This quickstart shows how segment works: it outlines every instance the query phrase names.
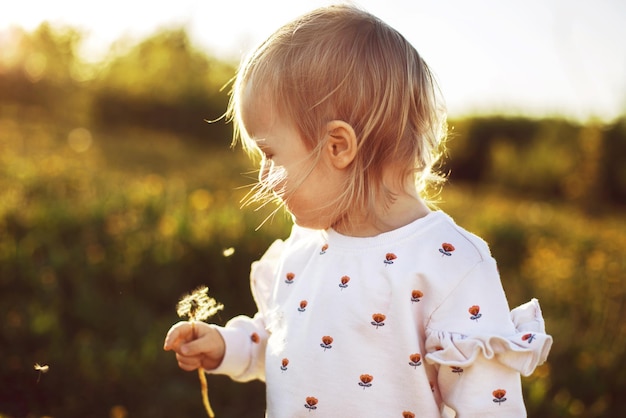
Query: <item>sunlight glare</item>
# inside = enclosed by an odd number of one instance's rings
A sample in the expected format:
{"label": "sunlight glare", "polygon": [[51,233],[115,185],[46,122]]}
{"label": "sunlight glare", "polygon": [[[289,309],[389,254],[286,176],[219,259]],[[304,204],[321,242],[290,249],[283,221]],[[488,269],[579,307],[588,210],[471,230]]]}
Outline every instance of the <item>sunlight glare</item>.
{"label": "sunlight glare", "polygon": [[41,80],[45,74],[46,69],[47,65],[47,59],[43,54],[39,53],[31,53],[28,57],[24,65],[24,70],[27,77],[33,84]]}
{"label": "sunlight glare", "polygon": [[92,136],[90,131],[84,128],[76,128],[69,133],[67,141],[70,148],[74,151],[78,153],[82,153],[88,150],[92,143]]}
{"label": "sunlight glare", "polygon": [[196,190],[190,195],[189,200],[193,208],[198,211],[203,211],[208,209],[213,200],[213,198],[207,190],[203,189]]}

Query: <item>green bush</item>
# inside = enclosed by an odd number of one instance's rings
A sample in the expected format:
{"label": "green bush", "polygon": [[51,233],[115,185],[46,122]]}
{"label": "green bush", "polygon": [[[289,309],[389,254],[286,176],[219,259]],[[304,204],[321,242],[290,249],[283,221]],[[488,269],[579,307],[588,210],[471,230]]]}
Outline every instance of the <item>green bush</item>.
{"label": "green bush", "polygon": [[519,194],[550,200],[568,200],[591,212],[597,212],[610,205],[622,205],[626,203],[626,173],[623,162],[623,156],[626,152],[626,122],[622,119],[611,124],[591,123],[583,125],[562,119],[549,118],[543,119],[517,118],[494,116],[453,121],[449,145],[449,157],[446,167],[453,181],[480,183],[512,190]]}
{"label": "green bush", "polygon": [[[0,355],[5,360],[0,366],[0,412],[12,417],[39,416],[111,416],[180,417],[203,414],[196,375],[179,371],[171,354],[160,350],[166,330],[177,320],[174,307],[181,295],[204,283],[226,307],[217,319],[219,324],[236,314],[255,312],[247,280],[250,261],[259,257],[274,238],[287,235],[288,225],[280,216],[254,233],[265,215],[239,208],[250,167],[240,151],[202,147],[179,137],[144,131],[61,133],[63,129],[0,118],[0,277],[2,324]],[[465,226],[487,239],[497,259],[511,306],[538,296],[555,343],[549,362],[524,382],[529,416],[610,416],[620,409],[619,396],[624,387],[626,328],[620,327],[626,296],[620,283],[626,269],[621,250],[626,244],[626,230],[623,213],[593,219],[569,203],[546,202],[487,190],[458,187],[453,184],[444,189],[442,207]],[[221,416],[261,415],[264,407],[263,384],[237,384],[224,377],[210,376],[209,385],[214,407]],[[51,369],[39,379],[34,363],[47,364]],[[223,250],[234,248],[234,254],[226,257]]]}
{"label": "green bush", "polygon": [[[261,254],[275,236],[285,236],[286,230],[283,222],[276,222],[257,233],[252,232],[262,219],[253,213],[240,210],[243,160],[227,148],[218,152],[185,148],[170,137],[152,136],[149,146],[153,153],[181,158],[174,167],[153,166],[132,167],[124,160],[116,162],[115,154],[129,152],[121,138],[114,147],[111,138],[94,134],[92,146],[77,152],[65,138],[46,134],[46,130],[1,119],[0,210],[0,312],[4,312],[0,345],[1,367],[0,412],[15,416],[108,416],[113,407],[124,407],[131,416],[162,417],[188,416],[202,412],[197,382],[177,369],[173,356],[160,350],[167,328],[177,321],[174,308],[179,296],[202,284],[208,285],[216,298],[227,305],[218,322],[240,313],[252,314],[254,309],[247,279],[250,262]],[[217,410],[242,412],[238,396],[250,400],[249,407],[261,411],[264,404],[263,388],[259,385],[243,386],[225,383],[223,378],[209,379]],[[37,384],[34,363],[49,364],[50,370]],[[225,258],[223,249],[234,248],[235,254]]]}

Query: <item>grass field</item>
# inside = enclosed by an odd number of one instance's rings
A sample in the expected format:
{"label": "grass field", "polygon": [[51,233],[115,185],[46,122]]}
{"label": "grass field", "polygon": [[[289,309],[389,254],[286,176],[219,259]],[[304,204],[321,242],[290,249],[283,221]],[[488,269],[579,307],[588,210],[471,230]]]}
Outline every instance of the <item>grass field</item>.
{"label": "grass field", "polygon": [[[195,377],[177,370],[173,356],[161,352],[162,339],[169,326],[176,321],[174,306],[180,295],[203,283],[209,285],[212,294],[227,307],[217,322],[238,314],[254,312],[246,278],[250,261],[258,257],[275,237],[285,237],[289,227],[286,216],[278,215],[255,232],[267,213],[240,208],[240,203],[255,175],[240,150],[229,150],[227,137],[222,147],[208,146],[173,135],[137,130],[92,132],[78,127],[67,127],[37,120],[0,116],[0,312],[3,316],[0,343],[0,416],[182,417],[203,415]],[[621,409],[620,398],[626,388],[626,291],[623,282],[626,272],[626,214],[617,208],[593,217],[566,201],[537,200],[483,184],[457,184],[453,176],[441,195],[440,207],[452,215],[459,224],[487,239],[497,260],[510,303],[514,306],[536,296],[541,301],[548,330],[556,339],[548,362],[524,383],[530,417],[614,417]],[[238,385],[219,377],[209,377],[213,405],[219,416],[263,416],[263,389],[261,384]],[[37,384],[34,363],[50,364],[50,371]]]}

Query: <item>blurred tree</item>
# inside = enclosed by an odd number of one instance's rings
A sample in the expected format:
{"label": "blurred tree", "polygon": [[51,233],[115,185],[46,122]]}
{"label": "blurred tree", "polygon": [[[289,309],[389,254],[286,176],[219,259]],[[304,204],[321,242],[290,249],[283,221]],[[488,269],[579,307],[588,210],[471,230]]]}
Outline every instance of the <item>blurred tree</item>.
{"label": "blurred tree", "polygon": [[20,29],[13,29],[6,45],[2,46],[11,52],[0,56],[0,99],[3,104],[17,103],[41,108],[53,119],[57,121],[61,118],[69,122],[76,123],[83,123],[89,95],[84,89],[83,82],[88,81],[92,73],[91,68],[78,57],[77,51],[83,40],[83,34],[72,27],[54,27],[45,22],[30,34]]}
{"label": "blurred tree", "polygon": [[577,137],[572,141],[577,154],[575,163],[571,168],[568,173],[563,173],[563,188],[565,197],[575,203],[589,214],[595,214],[601,207],[600,202],[604,201],[605,193],[605,185],[600,176],[600,165],[604,148],[604,143],[605,137],[599,124],[593,123],[589,123],[580,129]]}
{"label": "blurred tree", "polygon": [[605,148],[601,164],[602,176],[601,180],[607,191],[608,196],[612,202],[622,205],[626,205],[626,164],[624,164],[624,159],[626,155],[626,115],[607,127],[604,133],[605,137],[604,144]]}
{"label": "blurred tree", "polygon": [[230,138],[230,131],[223,123],[207,125],[205,121],[218,119],[226,109],[228,97],[223,88],[233,76],[235,70],[233,65],[209,57],[192,46],[184,29],[173,29],[159,32],[123,53],[115,53],[105,65],[98,81],[98,91],[95,98],[93,119],[100,125],[108,127],[134,125],[195,135],[205,138],[223,139]]}
{"label": "blurred tree", "polygon": [[123,49],[118,45],[113,50],[113,55],[104,66],[100,79],[102,85],[110,89],[123,91],[130,96],[147,96],[166,103],[174,103],[190,92],[207,89],[206,94],[217,91],[233,76],[233,67],[215,59],[209,58],[202,52],[193,47],[185,30],[183,28],[160,31],[131,48],[127,53],[120,53]]}
{"label": "blurred tree", "polygon": [[518,150],[527,146],[532,142],[538,126],[530,120],[525,118],[513,118],[498,116],[464,119],[450,124],[455,128],[450,137],[450,160],[448,164],[453,179],[466,180],[475,182],[485,180],[490,171],[491,166],[490,151],[494,142],[499,141],[505,141],[513,147]]}
{"label": "blurred tree", "polygon": [[75,28],[67,27],[54,27],[44,21],[33,33],[28,33],[18,28],[13,28],[4,47],[10,50],[10,54],[3,54],[0,59],[4,72],[20,72],[33,84],[44,80],[57,85],[64,85],[81,79],[79,75],[83,64],[76,54],[83,40],[83,34]]}

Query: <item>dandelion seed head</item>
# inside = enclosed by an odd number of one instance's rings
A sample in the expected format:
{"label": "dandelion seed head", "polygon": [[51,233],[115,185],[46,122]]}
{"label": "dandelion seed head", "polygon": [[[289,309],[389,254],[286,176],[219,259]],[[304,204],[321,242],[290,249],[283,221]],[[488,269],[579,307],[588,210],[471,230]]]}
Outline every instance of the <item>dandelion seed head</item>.
{"label": "dandelion seed head", "polygon": [[197,289],[190,294],[183,297],[177,304],[177,314],[181,317],[186,317],[193,321],[194,320],[203,321],[216,314],[219,310],[223,309],[223,304],[219,303],[213,298],[208,296],[208,289],[205,285]]}

